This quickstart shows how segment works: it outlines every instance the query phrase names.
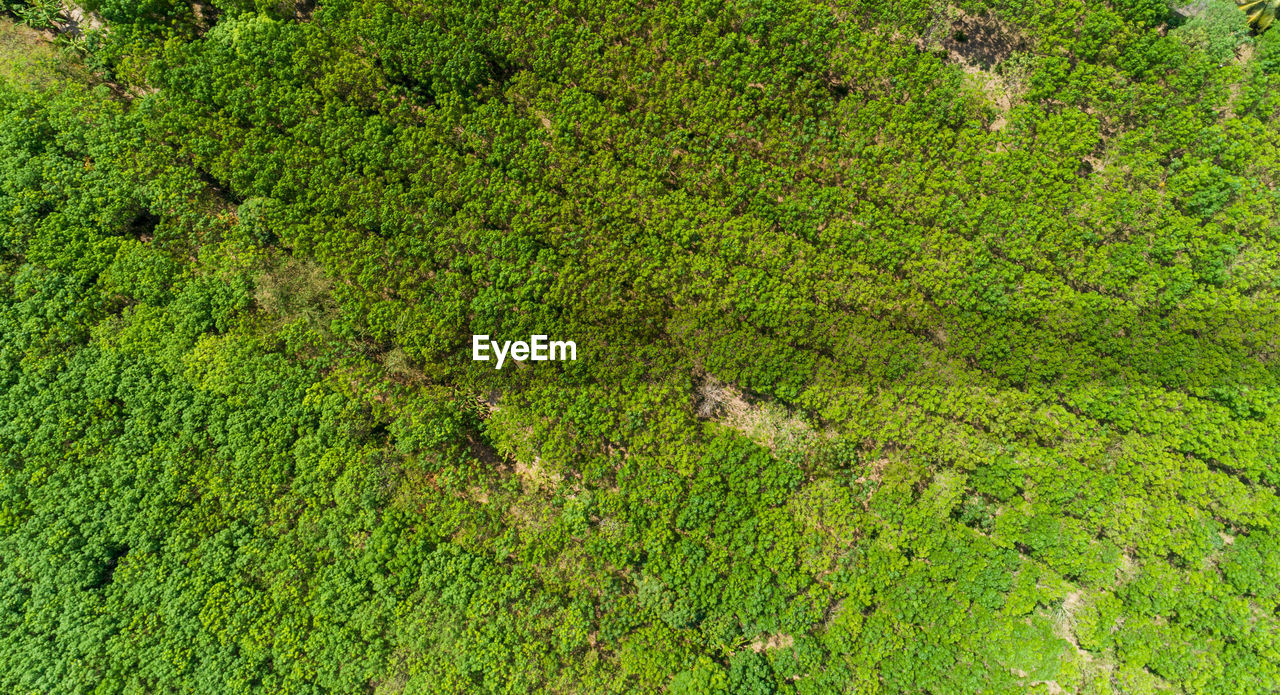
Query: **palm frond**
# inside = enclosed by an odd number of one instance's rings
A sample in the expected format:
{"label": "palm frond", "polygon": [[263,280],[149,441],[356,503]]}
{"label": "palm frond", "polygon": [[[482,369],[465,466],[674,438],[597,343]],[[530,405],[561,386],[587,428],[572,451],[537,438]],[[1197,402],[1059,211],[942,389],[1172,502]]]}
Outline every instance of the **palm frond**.
{"label": "palm frond", "polygon": [[1276,19],[1277,11],[1280,6],[1280,0],[1236,0],[1238,8],[1245,13],[1251,26],[1259,33],[1264,31],[1272,25]]}

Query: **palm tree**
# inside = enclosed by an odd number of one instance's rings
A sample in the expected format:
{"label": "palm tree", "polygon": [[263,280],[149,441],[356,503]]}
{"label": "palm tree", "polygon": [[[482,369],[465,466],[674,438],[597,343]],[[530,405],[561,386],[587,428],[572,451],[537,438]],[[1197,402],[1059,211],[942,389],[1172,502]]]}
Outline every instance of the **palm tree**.
{"label": "palm tree", "polygon": [[1245,12],[1250,23],[1258,33],[1264,31],[1276,20],[1277,10],[1280,5],[1280,0],[1236,0],[1238,7]]}

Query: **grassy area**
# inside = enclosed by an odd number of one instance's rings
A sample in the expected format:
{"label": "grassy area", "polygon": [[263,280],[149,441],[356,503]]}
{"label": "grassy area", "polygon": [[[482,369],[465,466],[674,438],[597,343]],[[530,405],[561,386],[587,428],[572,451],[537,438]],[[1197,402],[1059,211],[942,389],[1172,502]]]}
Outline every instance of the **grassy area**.
{"label": "grassy area", "polygon": [[19,85],[35,86],[46,85],[58,78],[67,75],[71,65],[65,54],[61,51],[40,32],[5,18],[0,18],[0,78]]}

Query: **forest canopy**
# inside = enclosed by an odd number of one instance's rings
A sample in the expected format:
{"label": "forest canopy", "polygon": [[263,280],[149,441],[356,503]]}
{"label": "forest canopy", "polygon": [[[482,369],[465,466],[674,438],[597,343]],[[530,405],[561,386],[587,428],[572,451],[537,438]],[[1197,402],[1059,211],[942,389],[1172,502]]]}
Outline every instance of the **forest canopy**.
{"label": "forest canopy", "polygon": [[[16,693],[721,693],[734,695],[872,693],[1266,694],[1280,691],[1280,37],[1271,2],[1131,0],[743,0],[687,3],[358,0],[0,0],[0,691]],[[505,365],[472,360],[473,337],[574,341],[577,359]]]}

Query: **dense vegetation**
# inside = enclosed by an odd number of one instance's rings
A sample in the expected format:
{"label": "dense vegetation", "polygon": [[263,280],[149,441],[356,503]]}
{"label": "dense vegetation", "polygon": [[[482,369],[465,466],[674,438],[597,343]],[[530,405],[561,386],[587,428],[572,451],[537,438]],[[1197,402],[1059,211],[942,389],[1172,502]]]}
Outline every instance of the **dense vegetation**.
{"label": "dense vegetation", "polygon": [[[0,10],[26,24],[0,27],[0,690],[15,693],[1159,693],[1274,693],[1280,682],[1280,31],[1257,33],[1232,0],[1211,0],[1176,10],[1163,0],[737,1],[729,3],[98,0],[73,14],[57,3],[0,0]],[[516,340],[536,332],[578,342],[579,361],[494,368],[469,359],[472,333]]]}

